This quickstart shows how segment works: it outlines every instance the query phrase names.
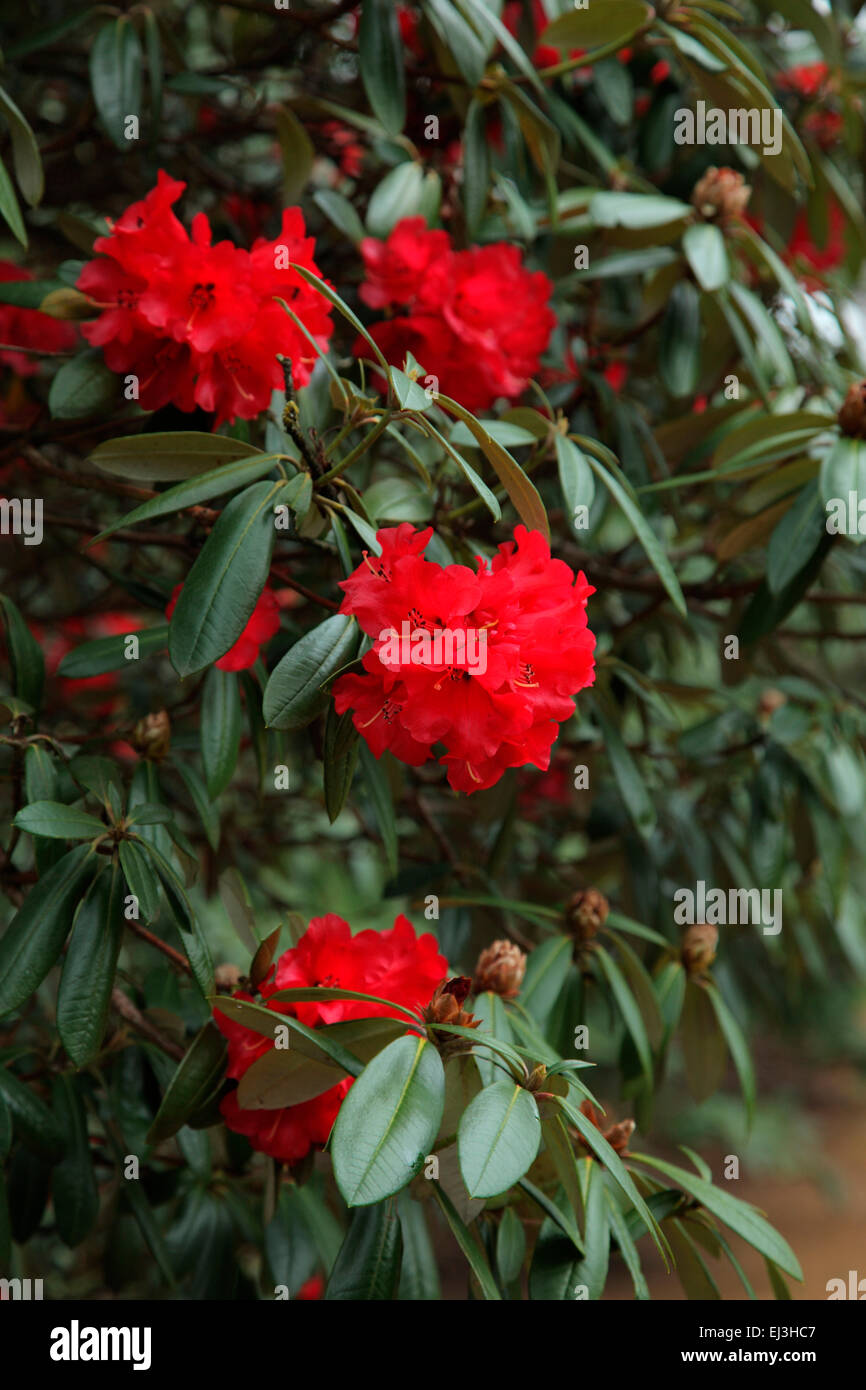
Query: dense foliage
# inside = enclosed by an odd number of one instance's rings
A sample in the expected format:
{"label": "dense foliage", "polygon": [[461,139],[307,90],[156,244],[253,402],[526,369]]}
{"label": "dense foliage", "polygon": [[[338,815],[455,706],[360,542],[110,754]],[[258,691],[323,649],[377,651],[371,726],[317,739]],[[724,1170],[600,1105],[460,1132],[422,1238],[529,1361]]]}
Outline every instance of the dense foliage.
{"label": "dense foliage", "polygon": [[[617,1263],[648,1298],[642,1262],[654,1245],[692,1298],[714,1296],[714,1266],[748,1244],[765,1257],[768,1281],[747,1295],[783,1297],[802,1271],[788,1241],[697,1153],[671,1149],[671,1115],[728,1087],[746,1128],[760,1104],[751,1039],[766,1033],[804,1058],[851,1054],[853,1009],[866,968],[863,892],[866,706],[856,661],[863,609],[860,497],[866,498],[866,320],[855,294],[866,249],[862,178],[866,30],[854,0],[815,10],[807,1],[434,0],[297,5],[163,1],[122,9],[48,0],[3,15],[0,81],[0,484],[3,490],[2,792],[8,819],[0,854],[0,1275],[45,1277],[48,1297],[437,1299],[442,1263],[460,1250],[473,1298],[597,1299]],[[712,114],[745,112],[740,140]]]}

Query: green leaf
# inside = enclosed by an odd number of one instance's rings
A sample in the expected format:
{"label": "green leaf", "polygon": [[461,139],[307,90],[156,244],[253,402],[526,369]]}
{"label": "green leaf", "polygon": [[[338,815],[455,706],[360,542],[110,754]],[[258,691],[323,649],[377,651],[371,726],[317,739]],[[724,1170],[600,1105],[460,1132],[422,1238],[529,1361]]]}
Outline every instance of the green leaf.
{"label": "green leaf", "polygon": [[139,911],[145,922],[152,922],[159,914],[159,880],[151,866],[147,853],[132,839],[121,841],[119,847],[119,860],[129,893],[138,899]]}
{"label": "green leaf", "polygon": [[614,725],[609,721],[599,708],[596,712],[605,749],[620,792],[625,809],[640,834],[648,839],[656,828],[656,811],[644,781],[631,754]]}
{"label": "green leaf", "polygon": [[472,90],[476,89],[483,75],[486,63],[486,50],[476,31],[450,0],[423,0],[422,7],[433,28],[452,56],[458,68]]}
{"label": "green leaf", "polygon": [[556,934],[534,948],[529,954],[520,996],[521,1005],[541,1024],[546,1020],[565,982],[571,966],[573,944],[569,938]]}
{"label": "green leaf", "polygon": [[588,515],[595,493],[595,481],[592,469],[586,457],[573,441],[558,432],[554,435],[560,487],[563,498],[568,523],[575,527],[578,508],[585,508]]}
{"label": "green leaf", "polygon": [[104,365],[101,352],[95,349],[87,349],[62,365],[54,377],[49,392],[48,404],[52,417],[56,419],[80,419],[99,414],[110,414],[113,409],[118,389],[117,377]]}
{"label": "green leaf", "polygon": [[220,659],[240,637],[267,581],[275,535],[273,505],[283,485],[259,481],[235,497],[226,505],[185,581],[169,626],[169,655],[180,676],[192,674]]}
{"label": "green leaf", "polygon": [[358,47],[361,77],[372,110],[385,129],[392,135],[399,135],[404,127],[406,115],[405,73],[403,48],[396,9],[390,0],[368,0],[362,7],[358,39]]}
{"label": "green leaf", "polygon": [[451,1200],[438,1181],[434,1180],[432,1184],[434,1196],[445,1216],[446,1220],[480,1287],[485,1301],[501,1301],[501,1296],[486,1257],[475,1236],[460,1217]]}
{"label": "green leaf", "polygon": [[[843,534],[855,544],[861,544],[866,536],[866,524],[861,524],[860,504],[866,501],[866,446],[862,440],[841,436],[823,459],[820,472],[820,492],[826,509],[830,510],[832,503],[844,503],[847,526]],[[848,504],[852,492],[856,497],[853,516]]]}
{"label": "green leaf", "polygon": [[17,813],[12,824],[31,834],[48,838],[84,840],[107,834],[107,828],[103,822],[83,810],[53,801],[43,801],[30,804]]}
{"label": "green leaf", "polygon": [[659,367],[663,383],[674,398],[678,399],[695,393],[701,369],[701,334],[700,301],[697,289],[689,281],[683,280],[675,284],[661,323],[659,349]]}
{"label": "green leaf", "polygon": [[748,1125],[753,1123],[756,1099],[756,1083],[753,1065],[748,1044],[735,1017],[728,1007],[714,981],[706,981],[705,988],[711,1002],[737,1072],[746,1108]]}
{"label": "green leaf", "polygon": [[730,279],[730,265],[723,234],[717,225],[710,223],[696,223],[689,226],[683,236],[683,250],[700,287],[708,293],[722,288]]}
{"label": "green leaf", "polygon": [[28,247],[28,237],[14,188],[4,163],[0,159],[0,212],[18,242],[24,247]]}
{"label": "green leaf", "polygon": [[342,999],[366,1002],[386,1006],[391,1010],[404,1016],[418,1028],[419,1022],[417,1014],[395,1002],[375,995],[328,986],[305,986],[278,990],[268,997],[275,1001],[292,1001],[296,1002],[323,1001]]}
{"label": "green leaf", "polygon": [[44,659],[41,649],[16,605],[8,596],[0,593],[0,611],[2,615],[11,667],[12,686],[16,695],[37,711],[41,703],[45,672]]}
{"label": "green leaf", "polygon": [[220,833],[220,819],[219,812],[210,796],[204,783],[196,770],[188,764],[178,762],[173,765],[188,791],[212,849],[216,851],[219,847]]}
{"label": "green leaf", "polygon": [[62,1157],[65,1147],[64,1134],[56,1117],[39,1096],[6,1068],[0,1066],[0,1103],[4,1102],[12,1120],[13,1131],[31,1151],[50,1163],[55,1162]]}
{"label": "green leaf", "polygon": [[369,1206],[402,1189],[420,1170],[436,1138],[444,1107],[445,1084],[444,1071],[439,1053],[425,1038],[406,1036],[390,1044],[369,1063],[344,1100],[336,1120],[331,1143],[336,1183],[349,1206]]}
{"label": "green leaf", "polygon": [[168,1085],[156,1116],[147,1136],[148,1144],[157,1144],[177,1133],[207,1098],[224,1072],[226,1059],[226,1046],[224,1038],[210,1020],[199,1032],[191,1044]]}
{"label": "green leaf", "polygon": [[572,1242],[564,1235],[549,1217],[542,1225],[536,1244],[529,1275],[529,1296],[532,1301],[566,1301],[575,1299],[578,1284],[586,1282],[578,1276],[583,1259]]}
{"label": "green leaf", "polygon": [[643,1301],[650,1300],[650,1292],[642,1268],[639,1254],[625,1218],[613,1194],[608,1191],[605,1195],[608,1207],[608,1217],[611,1229],[633,1283],[636,1299]]}
{"label": "green leaf", "polygon": [[398,1194],[397,1205],[402,1235],[402,1257],[398,1295],[399,1301],[440,1301],[441,1293],[435,1251],[429,1234],[424,1206],[410,1197],[407,1190]]}
{"label": "green leaf", "polygon": [[643,1219],[658,1249],[664,1255],[665,1249],[661,1235],[649,1209],[620,1157],[600,1132],[580,1110],[561,1097],[556,1097],[554,1102],[563,1112],[569,1121],[576,1127],[598,1159],[603,1163],[610,1175],[635,1210]]}
{"label": "green leaf", "polygon": [[441,394],[437,398],[437,403],[442,409],[455,416],[464,423],[493,468],[520,518],[527,528],[539,530],[549,542],[550,538],[549,524],[543,502],[536,488],[520,466],[507,450],[492,437],[470,412],[448,397]]}
{"label": "green leaf", "polygon": [[236,766],[240,745],[242,719],[240,695],[237,672],[223,671],[214,666],[206,676],[202,695],[200,729],[201,755],[208,795],[212,798],[217,798],[230,782]]}
{"label": "green leaf", "polygon": [[605,191],[593,195],[590,201],[589,215],[596,227],[609,228],[621,227],[632,230],[641,230],[670,224],[692,214],[693,210],[690,205],[679,200],[658,195]]}
{"label": "green leaf", "polygon": [[340,717],[331,702],[326,713],[323,748],[324,799],[329,821],[333,824],[339,816],[352,783],[360,749],[359,737],[353,723],[350,710]]}
{"label": "green leaf", "polygon": [[596,942],[592,958],[598,961],[606,978],[617,1006],[636,1050],[643,1074],[648,1084],[652,1084],[653,1068],[652,1052],[639,1006],[616,962],[600,944]]}
{"label": "green leaf", "polygon": [[[233,477],[231,473],[222,471],[227,464],[251,463],[253,458],[278,457],[274,455],[262,455],[261,451],[241,440],[226,436],[189,431],[148,433],[115,438],[98,445],[88,457],[102,472],[139,481],[161,481],[196,480],[201,484]],[[219,495],[219,491],[201,493],[189,498],[191,502]],[[150,507],[173,494],[167,491],[143,506]],[[138,508],[117,525],[127,525],[142,509]]]}
{"label": "green leaf", "polygon": [[726,1059],[725,1041],[707,991],[698,982],[687,980],[680,1024],[680,1034],[685,1063],[686,1079],[690,1094],[695,1101],[701,1102],[716,1091],[724,1078]]}
{"label": "green leaf", "polygon": [[[249,446],[245,446],[245,452],[241,458],[221,465],[208,472],[198,473],[137,507],[101,532],[90,544],[95,544],[120,529],[170,514],[246,486],[265,477],[273,470],[278,455],[246,454]],[[289,500],[287,492],[284,500]]]}
{"label": "green leaf", "polygon": [[68,934],[85,885],[97,868],[96,857],[89,845],[80,845],[67,853],[39,879],[8,926],[0,942],[0,1017],[20,1007],[40,985],[57,959]]}
{"label": "green leaf", "polygon": [[382,765],[375,757],[368,745],[362,742],[360,748],[360,754],[366,788],[370,798],[382,840],[387,865],[392,875],[397,873],[399,861],[399,849],[395,810],[390,785]]}
{"label": "green leaf", "polygon": [[57,1027],[66,1052],[78,1068],[83,1067],[96,1055],[102,1043],[108,1019],[111,995],[123,933],[123,875],[114,863],[111,868],[98,876],[88,891],[76,920],[63,966],[57,1001]]}
{"label": "green leaf", "polygon": [[611,461],[605,467],[587,452],[587,459],[594,472],[602,481],[630,522],[641,545],[677,609],[683,616],[687,616],[687,609],[679,582],[664,548],[652,527],[642,512],[633,489],[622,471]]}
{"label": "green leaf", "polygon": [[357,246],[365,235],[365,230],[360,218],[352,203],[344,196],[331,189],[325,188],[313,192],[313,201],[333,224],[340,231]]}
{"label": "green leaf", "polygon": [[297,204],[310,176],[315,155],[313,144],[303,125],[294,113],[286,107],[277,107],[275,114],[275,128],[282,159],[283,173],[282,183],[283,205],[289,207]]}
{"label": "green leaf", "polygon": [[[126,656],[128,637],[134,634],[118,634],[82,643],[67,654],[60,663],[57,673],[65,678],[81,679],[129,668],[134,658]],[[134,633],[138,643],[139,660],[168,646],[168,623],[163,623]]]}
{"label": "green leaf", "polygon": [[504,1211],[497,1231],[496,1248],[496,1265],[502,1283],[507,1286],[514,1283],[518,1280],[525,1256],[526,1248],[526,1239],[523,1225],[512,1208],[508,1207]]}
{"label": "green leaf", "polygon": [[353,1212],[349,1229],[329,1278],[325,1299],[331,1301],[388,1301],[394,1297],[400,1270],[402,1241],[400,1220],[392,1202],[381,1202]]}
{"label": "green leaf", "polygon": [[142,109],[142,50],[138,36],[129,18],[124,16],[107,23],[98,31],[90,51],[90,78],[94,101],[105,129],[115,145],[122,151],[129,151],[136,143],[127,139],[125,133],[125,118],[129,115],[141,116]]}
{"label": "green leaf", "polygon": [[826,514],[817,482],[811,482],[804,487],[794,503],[774,528],[768,545],[766,582],[771,593],[778,596],[810,562],[826,534]]}
{"label": "green leaf", "polygon": [[99,1195],[88,1136],[86,1114],[82,1100],[73,1078],[67,1074],[55,1078],[52,1093],[54,1110],[60,1120],[66,1140],[66,1155],[53,1171],[51,1188],[54,1213],[60,1238],[69,1248],[79,1245],[93,1229],[99,1212]]}
{"label": "green leaf", "polygon": [[604,0],[603,4],[589,4],[584,8],[563,14],[546,26],[537,41],[567,50],[574,48],[592,49],[611,44],[625,44],[638,30],[653,20],[654,14],[652,7],[643,0]]}
{"label": "green leaf", "polygon": [[537,1105],[532,1094],[521,1086],[504,1079],[487,1087],[468,1105],[458,1128],[458,1150],[461,1172],[470,1197],[489,1198],[504,1192],[524,1176],[536,1157],[540,1143],[541,1129]]}
{"label": "green leaf", "polygon": [[357,629],[350,615],[335,614],[307,633],[289,649],[274,669],[266,685],[263,702],[264,719],[268,726],[289,729],[301,728],[310,723],[327,703],[328,695],[323,688],[342,668],[353,660],[359,639]]}
{"label": "green leaf", "polygon": [[784,1239],[753,1206],[716,1188],[710,1183],[677,1166],[656,1158],[634,1154],[634,1159],[664,1174],[755,1249],[795,1279],[802,1280],[802,1271],[794,1253]]}
{"label": "green leaf", "polygon": [[486,209],[491,170],[490,149],[487,138],[485,107],[477,98],[473,98],[466,113],[463,137],[463,158],[464,176],[462,192],[467,235],[470,240],[475,240]]}
{"label": "green leaf", "polygon": [[[501,1042],[511,1043],[513,1039],[508,1014],[504,1001],[500,995],[489,992],[483,992],[476,996],[472,1008],[473,1016],[481,1021],[481,1026],[478,1031],[479,1039],[485,1034],[490,1034]],[[487,1055],[486,1050],[481,1050],[474,1056],[483,1084],[487,1086],[503,1074],[493,1058]]]}
{"label": "green leaf", "polygon": [[398,164],[385,175],[374,190],[368,205],[366,219],[367,228],[370,235],[385,239],[402,217],[419,214],[424,182],[424,176],[420,165],[412,161],[405,161]]}
{"label": "green leaf", "polygon": [[33,131],[21,111],[5,90],[0,87],[0,110],[8,123],[12,142],[13,160],[18,185],[29,206],[38,206],[44,191],[44,175],[38,147]]}

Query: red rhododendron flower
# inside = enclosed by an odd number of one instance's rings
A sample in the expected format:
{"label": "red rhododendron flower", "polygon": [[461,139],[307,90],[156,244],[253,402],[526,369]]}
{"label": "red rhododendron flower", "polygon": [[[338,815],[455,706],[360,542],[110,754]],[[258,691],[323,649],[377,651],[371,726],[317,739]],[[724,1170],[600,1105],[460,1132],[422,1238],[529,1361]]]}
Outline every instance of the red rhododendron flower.
{"label": "red rhododendron flower", "polygon": [[415,533],[409,522],[378,532],[381,556],[365,554],[364,562],[342,585],[346,594],[340,611],[353,614],[374,643],[362,660],[364,674],[346,673],[333,689],[337,713],[353,710],[353,722],[378,758],[386,748],[402,761],[416,766],[433,756],[433,744],[442,744],[450,785],[467,793],[493,785],[507,768],[532,764],[546,770],[559,724],[573,715],[576,691],[594,683],[594,636],[587,627],[586,600],[595,590],[563,562],[552,558],[543,534],[517,526],[514,541],[502,544],[489,565],[480,558],[476,572],[463,565],[442,566],[422,558],[433,529]]}
{"label": "red rhododendron flower", "polygon": [[102,347],[109,369],[138,378],[139,402],[150,411],[171,402],[190,412],[196,405],[216,413],[218,423],[235,417],[252,418],[268,407],[272,391],[283,383],[277,354],[292,358],[295,384],[307,384],[316,356],[308,340],[275,300],[276,295],[287,301],[317,343],[326,347],[332,328],[328,302],[291,267],[299,265],[319,274],[313,258],[314,242],[305,236],[303,218],[298,208],[284,209],[280,236],[275,241],[257,240],[249,253],[224,240],[213,245],[210,224],[202,212],[194,218],[190,237],[171,209],[186,185],[160,171],[156,188],[125,211],[108,235],[94,242],[98,257],[83,268],[77,284],[104,312],[81,330],[92,345]]}
{"label": "red rhododendron flower", "polygon": [[817,245],[812,236],[805,210],[799,213],[783,258],[799,273],[806,287],[812,289],[822,287],[822,273],[835,269],[843,262],[846,254],[845,237],[846,219],[843,209],[836,199],[828,201],[828,227],[826,239],[821,246]]}
{"label": "red rhododendron flower", "polygon": [[[428,1003],[436,986],[448,974],[448,965],[431,933],[418,936],[404,915],[398,916],[391,931],[379,932],[368,930],[353,935],[348,924],[334,913],[312,921],[296,946],[284,953],[260,991],[266,1007],[313,1027],[363,1017],[402,1017],[392,1008],[349,1000],[328,1000],[293,1003],[270,998],[279,990],[303,986],[326,986],[375,994],[413,1010]],[[312,1146],[325,1144],[342,1101],[352,1083],[348,1077],[326,1092],[300,1104],[275,1110],[249,1110],[241,1107],[233,1090],[221,1102],[221,1112],[228,1127],[247,1136],[253,1147],[287,1164],[302,1159]],[[228,1077],[239,1080],[251,1065],[273,1047],[272,1041],[215,1011],[215,1021],[228,1041]],[[249,1001],[251,996],[240,991],[232,997]]]}
{"label": "red rhododendron flower", "polygon": [[[46,352],[58,352],[74,347],[76,333],[70,324],[53,318],[39,311],[8,304],[0,304],[0,342]],[[30,376],[38,372],[39,358],[27,353],[14,351],[14,348],[4,348],[0,353],[0,362],[8,366],[20,377]],[[30,281],[34,278],[30,272],[8,261],[0,260],[0,282]]]}
{"label": "red rhododendron flower", "polygon": [[779,76],[778,83],[781,88],[792,91],[805,99],[814,100],[822,91],[829,77],[829,66],[824,62],[819,61],[815,63],[795,66]]}
{"label": "red rhododendron flower", "polygon": [[[259,649],[275,635],[280,625],[280,604],[275,594],[266,587],[260,595],[252,614],[239,638],[229,650],[214,663],[218,669],[229,671],[238,671],[248,669],[255,665],[259,655]],[[165,612],[167,618],[171,618],[183,585],[182,583],[175,586]]]}
{"label": "red rhododendron flower", "polygon": [[[387,359],[399,365],[410,351],[429,373],[435,374],[444,393],[458,397],[471,411],[489,408],[498,397],[519,398],[536,372],[556,323],[548,302],[553,287],[545,274],[524,269],[518,248],[503,242],[463,251],[453,251],[448,232],[428,229],[422,217],[401,220],[383,243],[367,237],[361,244],[368,277],[359,294],[370,307],[407,306],[409,313],[375,325],[370,332]],[[366,355],[369,349],[361,338],[355,344],[356,355]]]}

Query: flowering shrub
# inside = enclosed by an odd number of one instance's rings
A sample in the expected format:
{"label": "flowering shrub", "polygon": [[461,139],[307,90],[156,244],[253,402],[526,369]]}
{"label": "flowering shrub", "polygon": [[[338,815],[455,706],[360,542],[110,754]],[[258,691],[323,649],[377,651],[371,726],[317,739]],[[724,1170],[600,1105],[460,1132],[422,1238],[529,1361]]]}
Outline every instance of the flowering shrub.
{"label": "flowering shrub", "polygon": [[866,722],[861,686],[866,408],[862,122],[865,31],[856,6],[620,0],[444,0],[65,7],[49,0],[45,17],[13,5],[0,22],[0,517],[4,562],[0,680],[0,1269],[45,1278],[47,1300],[550,1300],[788,1295],[793,1282],[821,1295],[822,1265],[799,1265],[793,1204],[776,1176],[812,1131],[786,1095],[817,1095],[822,1065],[860,1065],[866,953],[862,840]]}

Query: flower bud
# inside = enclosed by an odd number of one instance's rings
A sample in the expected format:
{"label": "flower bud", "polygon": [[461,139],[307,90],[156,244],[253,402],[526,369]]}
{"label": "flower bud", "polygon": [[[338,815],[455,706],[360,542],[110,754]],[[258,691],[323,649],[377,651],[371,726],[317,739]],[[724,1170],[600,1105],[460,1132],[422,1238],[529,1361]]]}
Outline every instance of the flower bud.
{"label": "flower bud", "polygon": [[239,987],[242,977],[242,973],[239,967],[232,963],[221,963],[214,968],[214,981],[218,992],[233,992]]}
{"label": "flower bud", "polygon": [[845,400],[838,414],[838,422],[843,434],[853,438],[866,438],[866,380],[852,385],[849,389]]}
{"label": "flower bud", "polygon": [[149,714],[138,721],[135,726],[132,738],[133,747],[144,757],[156,761],[163,759],[168,754],[170,747],[171,727],[168,712],[164,709]]}
{"label": "flower bud", "polygon": [[714,925],[701,923],[690,926],[684,934],[682,945],[681,958],[689,976],[693,977],[703,975],[715,959],[718,940],[718,928]]}
{"label": "flower bud", "polygon": [[[584,1100],[580,1107],[581,1112],[602,1135],[616,1153],[621,1154],[626,1153],[628,1143],[636,1127],[635,1119],[629,1118],[612,1125],[605,1127],[602,1113],[588,1100]],[[591,1153],[592,1151],[583,1136],[578,1133],[577,1138],[581,1146]]]}
{"label": "flower bud", "polygon": [[568,902],[566,909],[566,925],[579,943],[590,942],[604,925],[609,912],[609,903],[603,894],[595,888],[589,888],[575,893]]}
{"label": "flower bud", "polygon": [[707,220],[737,218],[742,216],[751,196],[751,187],[746,184],[742,174],[728,167],[719,168],[710,166],[693,189],[691,201],[701,217]]}
{"label": "flower bud", "polygon": [[787,703],[788,698],[784,692],[773,687],[769,687],[761,693],[758,703],[758,714],[764,719],[770,718],[776,711]]}
{"label": "flower bud", "polygon": [[471,1050],[472,1041],[455,1034],[437,1031],[435,1024],[451,1024],[470,1029],[479,1028],[481,1021],[461,1008],[472,989],[472,980],[468,977],[456,977],[450,980],[444,980],[436,987],[430,1002],[422,1012],[422,1016],[428,1027],[428,1037],[435,1045],[444,1059],[456,1053]]}
{"label": "flower bud", "polygon": [[510,999],[518,994],[526,970],[526,955],[517,945],[506,940],[497,940],[481,952],[476,965],[472,992],[477,994],[488,991]]}

